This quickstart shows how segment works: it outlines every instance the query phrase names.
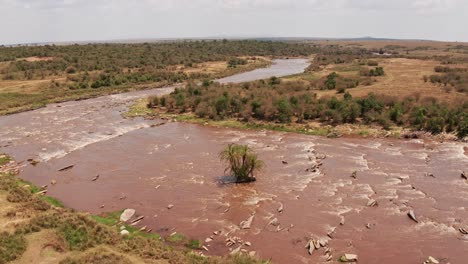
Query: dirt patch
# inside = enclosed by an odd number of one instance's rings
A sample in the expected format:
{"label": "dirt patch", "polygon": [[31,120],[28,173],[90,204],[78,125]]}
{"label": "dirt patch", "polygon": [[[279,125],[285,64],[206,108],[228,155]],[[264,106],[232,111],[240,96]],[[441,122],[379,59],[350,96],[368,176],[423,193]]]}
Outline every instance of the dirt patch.
{"label": "dirt patch", "polygon": [[27,244],[28,245],[27,249],[23,254],[21,258],[11,262],[15,264],[30,263],[40,263],[47,264],[58,263],[65,258],[69,254],[66,250],[65,244],[62,238],[58,237],[55,231],[51,230],[45,230],[40,232],[31,234],[26,236]]}
{"label": "dirt patch", "polygon": [[35,57],[30,57],[23,59],[29,62],[47,61],[53,60],[55,58],[51,57],[43,57],[33,56]]}

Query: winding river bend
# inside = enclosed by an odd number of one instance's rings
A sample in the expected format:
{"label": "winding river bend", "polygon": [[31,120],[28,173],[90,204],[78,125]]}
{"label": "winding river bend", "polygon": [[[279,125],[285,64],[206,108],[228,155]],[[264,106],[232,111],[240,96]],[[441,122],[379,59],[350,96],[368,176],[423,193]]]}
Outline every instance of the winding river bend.
{"label": "winding river bend", "polygon": [[[468,183],[459,177],[462,170],[468,171],[468,143],[409,140],[341,138],[335,139],[279,132],[224,129],[159,120],[125,119],[120,116],[134,100],[145,96],[165,94],[173,91],[171,87],[102,97],[83,101],[50,105],[45,108],[0,118],[0,151],[10,154],[23,165],[19,176],[38,185],[49,185],[48,194],[61,200],[67,206],[78,210],[96,213],[132,208],[145,217],[140,224],[166,236],[175,231],[203,241],[215,231],[223,231],[212,242],[206,243],[210,254],[225,254],[229,252],[225,244],[225,238],[236,236],[253,244],[244,248],[276,263],[327,263],[322,249],[309,256],[304,246],[310,238],[327,240],[335,261],[344,253],[357,253],[361,263],[421,263],[431,255],[444,263],[463,264],[468,258],[468,238],[457,231],[461,227],[468,229]],[[248,185],[224,185],[219,183],[223,170],[216,154],[229,142],[249,143],[266,163],[266,169],[257,175],[258,181]],[[307,65],[305,60],[279,60],[270,68],[254,74],[258,78],[266,78],[265,72],[278,76],[302,72]],[[252,73],[227,78],[221,82],[236,82],[252,80]],[[239,229],[240,222],[254,215],[250,229]],[[409,210],[414,210],[419,222],[413,222],[406,215]],[[36,166],[28,165],[27,158],[41,161]],[[76,166],[62,173],[57,170],[72,164]],[[367,206],[374,199],[379,206]],[[97,181],[90,181],[97,174],[101,175]],[[349,177],[355,170],[357,174],[356,179]],[[48,184],[53,180],[57,181],[56,186]],[[166,209],[169,204],[175,205],[171,210]]]}

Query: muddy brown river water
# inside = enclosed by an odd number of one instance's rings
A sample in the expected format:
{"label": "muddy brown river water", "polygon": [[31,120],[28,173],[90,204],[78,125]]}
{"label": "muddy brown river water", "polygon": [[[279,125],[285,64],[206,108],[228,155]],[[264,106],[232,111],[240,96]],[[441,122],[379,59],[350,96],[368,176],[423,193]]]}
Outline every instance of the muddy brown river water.
{"label": "muddy brown river water", "polygon": [[[276,263],[333,263],[344,253],[358,254],[360,263],[421,263],[431,255],[444,263],[460,264],[468,262],[468,238],[457,231],[461,226],[468,230],[468,183],[459,176],[462,170],[468,171],[468,143],[413,140],[345,138],[335,139],[287,133],[225,129],[173,122],[157,126],[164,120],[123,119],[121,115],[135,99],[151,95],[169,93],[172,87],[103,97],[83,101],[55,104],[39,110],[0,117],[0,152],[7,152],[22,163],[20,177],[39,185],[49,184],[48,194],[61,200],[68,207],[97,214],[127,208],[135,208],[138,214],[146,216],[140,224],[166,236],[175,231],[203,241],[215,231],[223,231],[213,241],[205,244],[209,250],[208,254],[225,254],[229,252],[225,244],[226,237],[238,236],[253,245],[242,247]],[[258,182],[246,185],[222,184],[223,170],[217,155],[224,146],[232,142],[249,144],[266,163],[265,169],[257,175]],[[323,248],[309,256],[304,246],[310,238],[327,240],[333,255],[333,262],[326,262]],[[273,66],[274,75],[280,76],[277,70],[285,65],[285,74],[301,72],[307,64],[304,60],[290,60],[285,64],[281,61]],[[247,219],[254,214],[251,229],[239,229],[240,222]],[[419,222],[412,221],[407,215],[408,210],[414,210]],[[41,161],[36,166],[28,165],[27,158]],[[76,166],[62,173],[57,170],[72,164]],[[378,206],[372,207],[366,206],[370,200],[377,200]],[[97,181],[90,181],[97,174],[101,175]],[[57,185],[50,185],[51,180],[57,180]],[[349,177],[356,170],[356,179]],[[166,209],[169,204],[175,205],[171,210]],[[283,207],[283,213],[278,212],[278,207]],[[434,177],[424,175],[431,172]]]}

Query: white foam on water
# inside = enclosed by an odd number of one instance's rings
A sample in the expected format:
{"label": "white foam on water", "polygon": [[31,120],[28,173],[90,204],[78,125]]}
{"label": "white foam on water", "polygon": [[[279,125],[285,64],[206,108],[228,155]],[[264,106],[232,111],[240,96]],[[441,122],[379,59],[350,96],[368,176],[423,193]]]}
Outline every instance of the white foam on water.
{"label": "white foam on water", "polygon": [[390,188],[386,188],[378,192],[379,194],[379,198],[386,199],[398,199],[398,197],[397,190],[395,189]]}
{"label": "white foam on water", "polygon": [[390,178],[391,177],[395,177],[401,180],[408,179],[410,178],[410,176],[406,174],[398,173],[389,173]]}
{"label": "white foam on water", "polygon": [[401,151],[401,148],[393,147],[389,147],[384,150],[386,154],[394,156],[401,156],[403,155]]}
{"label": "white foam on water", "polygon": [[385,178],[389,176],[388,173],[381,171],[374,171],[373,170],[372,175],[378,176],[382,176],[385,177]]}
{"label": "white foam on water", "polygon": [[426,198],[426,194],[418,190],[415,190],[411,189],[409,190],[398,190],[406,195],[405,196],[405,197],[410,198],[414,200],[415,199],[419,199]]}
{"label": "white foam on water", "polygon": [[353,185],[353,190],[350,195],[350,197],[354,198],[358,198],[366,200],[370,198],[369,197],[375,194],[375,192],[373,188],[368,184],[357,184]]}
{"label": "white foam on water", "polygon": [[264,193],[260,194],[256,194],[253,196],[248,197],[244,202],[243,204],[248,206],[257,205],[261,202],[264,201],[272,201],[276,196],[272,194],[269,194]]}
{"label": "white foam on water", "polygon": [[420,139],[413,139],[409,140],[410,143],[419,144],[423,145],[424,143],[424,141]]}
{"label": "white foam on water", "polygon": [[401,215],[401,211],[398,207],[394,206],[390,206],[392,207],[384,207],[383,210],[385,211],[384,215]]}
{"label": "white foam on water", "polygon": [[[82,149],[87,146],[96,143],[105,141],[121,136],[130,132],[135,131],[142,128],[149,127],[148,125],[140,125],[134,125],[122,126],[118,127],[113,134],[100,134],[96,133],[92,134],[86,134],[81,138],[77,140],[69,140],[64,142],[63,145],[66,149],[59,150],[52,152],[39,153],[39,158],[44,162],[48,161],[54,158],[61,158],[74,151]],[[71,137],[80,137],[80,135],[76,133],[75,134],[71,133]]]}
{"label": "white foam on water", "polygon": [[[468,162],[468,158],[465,154],[464,148],[468,146],[468,144],[444,144],[439,146],[442,151],[440,152],[441,156],[441,159],[448,160],[459,160],[462,162]],[[466,163],[465,166],[468,166],[468,163]]]}
{"label": "white foam on water", "polygon": [[67,152],[64,150],[56,150],[58,151],[46,152],[40,152],[38,155],[40,161],[45,162],[51,159],[56,158],[63,157],[67,155]]}
{"label": "white foam on water", "polygon": [[389,178],[385,181],[387,182],[383,185],[389,186],[393,186],[401,184],[401,180],[398,178]]}
{"label": "white foam on water", "polygon": [[324,211],[333,215],[335,215],[340,216],[344,214],[348,213],[354,210],[356,210],[352,208],[352,207],[340,205],[333,208],[333,210],[329,211]]}
{"label": "white foam on water", "polygon": [[200,175],[192,174],[194,175],[191,175],[189,179],[185,181],[185,182],[197,184],[202,185],[205,183],[204,176]]}
{"label": "white foam on water", "polygon": [[248,145],[257,145],[258,143],[256,139],[248,139],[244,141],[246,142],[245,143]]}
{"label": "white foam on water", "polygon": [[429,156],[428,154],[424,152],[414,151],[409,151],[411,152],[406,152],[406,154],[404,155],[408,156],[422,160],[426,160]]}
{"label": "white foam on water", "polygon": [[416,230],[423,231],[426,233],[449,234],[458,234],[458,231],[454,228],[444,223],[440,223],[432,221],[420,220],[420,223],[418,224],[414,227]]}
{"label": "white foam on water", "polygon": [[361,146],[359,145],[354,143],[346,142],[341,145],[349,147],[353,148],[357,148]]}
{"label": "white foam on water", "polygon": [[310,142],[300,142],[298,143],[294,143],[290,144],[291,147],[298,148],[302,149],[302,151],[306,152],[310,150],[311,152],[314,149],[315,145],[314,143]]}
{"label": "white foam on water", "polygon": [[365,156],[365,154],[360,154],[362,155],[354,156],[350,156],[349,159],[353,160],[353,161],[357,166],[354,168],[359,171],[369,170],[368,163],[368,161],[364,158]]}
{"label": "white foam on water", "polygon": [[383,145],[379,142],[370,142],[368,145],[369,148],[374,149],[378,149]]}
{"label": "white foam on water", "polygon": [[314,158],[313,157],[312,155],[304,154],[297,154],[292,157],[300,159],[307,159],[305,160],[309,161],[309,157],[310,157]]}

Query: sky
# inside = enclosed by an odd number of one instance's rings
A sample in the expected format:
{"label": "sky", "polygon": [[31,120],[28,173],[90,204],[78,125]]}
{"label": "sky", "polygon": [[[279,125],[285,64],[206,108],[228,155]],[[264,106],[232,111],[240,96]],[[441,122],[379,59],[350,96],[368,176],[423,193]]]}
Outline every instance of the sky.
{"label": "sky", "polygon": [[304,37],[349,38],[369,36],[390,38],[442,40],[447,41],[468,41],[468,17],[468,0],[36,0],[0,0],[0,44],[13,44],[47,42],[96,41],[127,39],[235,37],[247,38],[256,37]]}

